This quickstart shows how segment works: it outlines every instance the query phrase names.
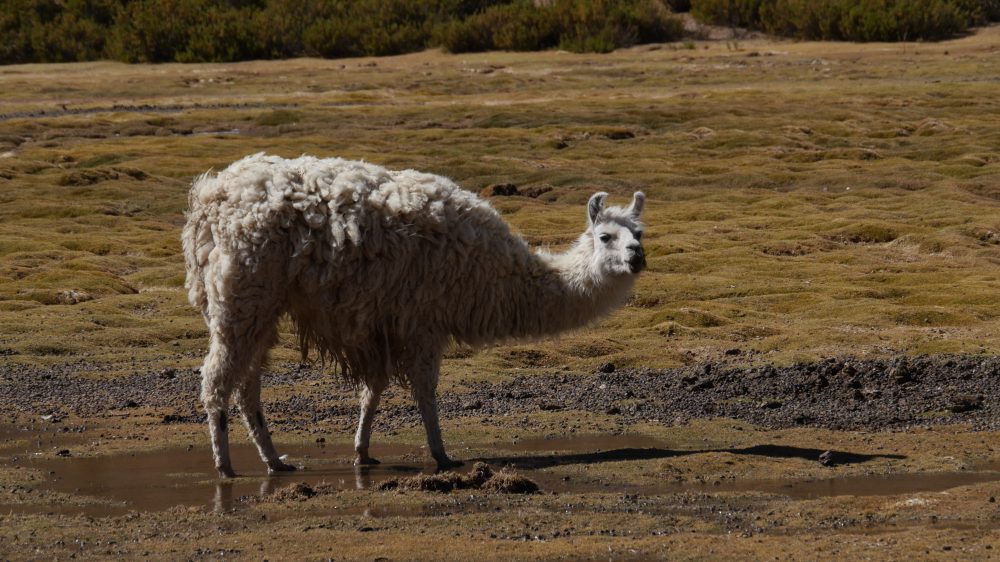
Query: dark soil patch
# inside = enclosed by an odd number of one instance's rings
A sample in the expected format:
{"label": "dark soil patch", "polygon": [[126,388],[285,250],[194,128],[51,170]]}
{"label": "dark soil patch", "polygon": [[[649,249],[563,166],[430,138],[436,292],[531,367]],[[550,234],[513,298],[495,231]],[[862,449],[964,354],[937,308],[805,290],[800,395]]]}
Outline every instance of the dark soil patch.
{"label": "dark soil patch", "polygon": [[[655,420],[669,424],[687,419],[719,417],[737,419],[768,428],[807,426],[834,429],[903,429],[913,426],[966,423],[977,429],[1000,429],[1000,356],[921,356],[878,359],[835,358],[783,367],[760,365],[751,367],[721,363],[671,369],[614,369],[607,366],[590,375],[545,374],[527,375],[496,383],[468,383],[463,390],[438,397],[442,417],[525,415],[544,410],[606,412],[626,423]],[[103,380],[78,376],[79,372],[96,373],[109,367],[80,362],[45,368],[16,365],[0,365],[0,407],[25,413],[94,416],[133,408],[156,408],[164,423],[200,422],[203,418],[199,400],[200,376],[195,370],[143,369],[134,375]],[[352,387],[336,376],[313,367],[283,365],[265,375],[264,385],[292,385],[325,378],[329,384],[265,404],[269,417],[286,428],[316,428],[322,419],[354,420],[358,414]],[[415,405],[386,403],[376,420],[380,429],[421,424]]]}
{"label": "dark soil patch", "polygon": [[[838,358],[783,367],[767,365],[748,367],[722,363],[664,370],[634,369],[598,373],[580,378],[566,375],[525,376],[497,384],[475,384],[460,402],[482,404],[476,414],[499,415],[543,409],[546,405],[559,404],[565,409],[612,412],[628,421],[716,417],[734,418],[770,428],[809,426],[836,429],[900,429],[912,426],[951,423],[969,423],[979,430],[1000,428],[1000,357],[949,356],[922,356],[869,360]],[[460,403],[447,396],[442,397],[442,409],[448,413],[460,414]]]}

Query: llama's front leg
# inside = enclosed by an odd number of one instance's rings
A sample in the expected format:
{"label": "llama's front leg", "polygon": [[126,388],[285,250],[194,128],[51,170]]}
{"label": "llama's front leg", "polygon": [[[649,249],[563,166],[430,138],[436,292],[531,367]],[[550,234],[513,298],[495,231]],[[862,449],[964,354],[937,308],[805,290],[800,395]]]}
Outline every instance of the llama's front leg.
{"label": "llama's front leg", "polygon": [[453,461],[446,454],[441,434],[436,397],[436,391],[439,374],[440,357],[427,358],[426,363],[417,366],[411,375],[412,392],[424,423],[429,451],[438,464],[438,470],[446,470],[464,464],[459,461]]}
{"label": "llama's front leg", "polygon": [[283,462],[276,451],[266,424],[260,401],[260,373],[255,365],[247,375],[240,386],[237,398],[239,406],[249,433],[257,448],[262,461],[267,465],[269,474],[296,470],[295,466]]}
{"label": "llama's front leg", "polygon": [[383,381],[372,381],[364,384],[360,391],[360,412],[359,423],[355,437],[355,448],[356,454],[355,465],[368,465],[379,464],[379,461],[369,456],[369,446],[373,420],[379,404],[381,396],[386,386]]}

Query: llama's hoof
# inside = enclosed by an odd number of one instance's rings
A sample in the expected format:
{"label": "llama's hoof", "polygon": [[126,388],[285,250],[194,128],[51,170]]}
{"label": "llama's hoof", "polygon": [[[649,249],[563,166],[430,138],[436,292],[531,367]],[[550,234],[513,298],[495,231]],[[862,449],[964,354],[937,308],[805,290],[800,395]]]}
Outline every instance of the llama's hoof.
{"label": "llama's hoof", "polygon": [[237,476],[231,466],[227,466],[223,467],[216,467],[219,477],[224,479],[229,478],[234,478]]}
{"label": "llama's hoof", "polygon": [[360,456],[360,455],[355,458],[354,463],[355,466],[368,466],[381,464],[380,461],[374,458],[366,456]]}
{"label": "llama's hoof", "polygon": [[268,473],[273,474],[281,472],[292,472],[298,469],[296,466],[281,462],[276,465],[272,466],[268,466]]}
{"label": "llama's hoof", "polygon": [[437,472],[441,472],[453,469],[464,465],[464,462],[456,460],[448,459],[439,460],[437,464]]}

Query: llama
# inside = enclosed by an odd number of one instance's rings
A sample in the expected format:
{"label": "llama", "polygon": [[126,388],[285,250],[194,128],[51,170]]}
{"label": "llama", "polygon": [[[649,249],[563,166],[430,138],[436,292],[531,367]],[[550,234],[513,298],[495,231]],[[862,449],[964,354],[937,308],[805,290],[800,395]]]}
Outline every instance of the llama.
{"label": "llama", "polygon": [[360,418],[355,437],[356,465],[378,463],[368,453],[373,419],[383,391],[392,380],[409,387],[425,426],[429,451],[441,470],[458,465],[444,451],[435,396],[443,350],[453,342],[479,346],[492,342],[544,337],[588,324],[623,304],[646,261],[641,243],[644,194],[636,191],[628,208],[605,207],[606,192],[594,193],[587,205],[588,228],[565,253],[533,252],[522,238],[514,234],[490,204],[444,177],[410,170],[392,171],[365,162],[308,157],[286,159],[261,153],[237,161],[219,173],[201,175],[192,185],[182,238],[190,302],[202,311],[211,340],[202,369],[202,400],[206,409],[215,465],[221,477],[235,476],[229,456],[227,417],[230,397],[234,397],[250,434],[270,473],[295,469],[281,460],[268,433],[260,401],[260,374],[268,349],[276,343],[278,318],[287,313],[296,328],[304,360],[312,349],[360,388]]}

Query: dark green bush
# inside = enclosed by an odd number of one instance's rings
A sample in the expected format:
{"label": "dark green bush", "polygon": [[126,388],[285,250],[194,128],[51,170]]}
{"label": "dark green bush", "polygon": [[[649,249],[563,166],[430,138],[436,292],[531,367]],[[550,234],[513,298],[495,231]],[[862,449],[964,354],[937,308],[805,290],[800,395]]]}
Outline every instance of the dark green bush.
{"label": "dark green bush", "polygon": [[714,24],[747,27],[777,35],[808,39],[868,41],[940,40],[964,33],[970,25],[976,25],[1000,18],[1000,0],[692,0],[691,12],[699,20]]}
{"label": "dark green bush", "polygon": [[537,3],[532,0],[0,0],[0,63],[87,60],[109,58],[132,62],[193,62],[317,56],[331,57],[398,54],[440,45],[453,52],[494,49],[535,50],[558,46],[575,51],[606,51],[640,42],[675,40],[680,36],[680,22],[672,17],[663,0],[551,0]]}
{"label": "dark green bush", "polygon": [[496,5],[462,20],[453,20],[438,27],[435,31],[435,42],[450,52],[470,52],[496,49],[516,51],[530,51],[553,47],[559,43],[559,32],[556,11],[550,7],[538,7],[530,0],[521,0],[505,5]]}
{"label": "dark green bush", "polygon": [[435,31],[437,43],[452,52],[479,51],[492,49],[513,50],[537,50],[555,46],[575,52],[605,52],[639,43],[674,41],[682,35],[682,22],[673,16],[661,0],[634,0],[630,1],[598,0],[556,0],[546,3],[537,3],[530,0],[520,0],[509,4],[494,6],[462,21],[446,23]]}

